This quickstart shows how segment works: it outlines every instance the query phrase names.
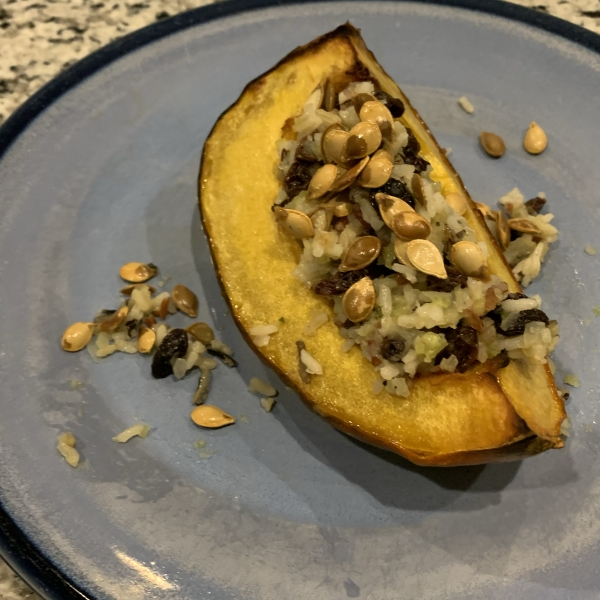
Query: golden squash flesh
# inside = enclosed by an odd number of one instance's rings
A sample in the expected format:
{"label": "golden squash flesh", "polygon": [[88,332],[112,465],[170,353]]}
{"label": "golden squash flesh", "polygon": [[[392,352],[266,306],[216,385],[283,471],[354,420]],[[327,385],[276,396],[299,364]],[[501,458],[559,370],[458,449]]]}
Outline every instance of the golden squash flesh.
{"label": "golden squash flesh", "polygon": [[[343,341],[332,319],[309,338],[302,331],[315,309],[333,313],[328,302],[302,285],[292,274],[300,253],[298,243],[279,229],[270,210],[280,185],[273,172],[279,160],[276,145],[286,120],[300,113],[311,92],[327,79],[350,82],[365,75],[377,81],[382,90],[404,102],[406,109],[401,121],[412,129],[422,147],[422,155],[434,168],[433,178],[442,183],[443,194],[458,191],[468,196],[461,181],[416,111],[367,49],[358,30],[347,24],[292,52],[267,73],[250,83],[236,103],[221,116],[205,144],[199,182],[201,214],[222,288],[240,328],[251,345],[250,327],[276,322],[280,326],[266,347],[253,347],[262,359],[276,370],[315,412],[343,431],[366,442],[395,451],[419,465],[445,465],[472,464],[521,458],[554,447],[561,447],[560,426],[566,414],[546,365],[513,364],[503,365],[496,359],[465,373],[416,377],[409,398],[400,398],[384,393],[374,395],[371,388],[377,373],[356,347],[346,354],[340,350]],[[511,292],[521,289],[470,199],[466,219],[479,238],[489,244],[489,269],[508,283]],[[323,366],[323,375],[313,377],[308,385],[299,376],[296,340],[304,339],[308,351]]]}

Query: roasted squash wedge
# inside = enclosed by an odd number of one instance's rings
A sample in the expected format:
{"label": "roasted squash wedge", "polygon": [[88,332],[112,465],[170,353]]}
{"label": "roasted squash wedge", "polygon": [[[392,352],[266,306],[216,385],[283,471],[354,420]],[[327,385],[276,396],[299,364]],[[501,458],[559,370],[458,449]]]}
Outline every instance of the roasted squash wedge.
{"label": "roasted squash wedge", "polygon": [[[258,355],[288,383],[313,410],[341,431],[371,444],[394,451],[417,464],[447,466],[514,460],[564,445],[559,431],[566,414],[547,365],[496,358],[461,373],[416,376],[407,399],[372,391],[374,369],[356,347],[346,354],[341,351],[342,340],[332,319],[308,339],[302,333],[314,310],[332,310],[329,304],[291,275],[300,254],[299,244],[278,227],[271,208],[281,186],[273,172],[279,160],[276,143],[288,118],[298,114],[314,89],[328,79],[340,86],[352,80],[370,78],[388,95],[402,100],[406,109],[400,120],[413,132],[444,193],[461,192],[469,201],[465,217],[479,240],[488,245],[488,269],[507,283],[511,292],[521,291],[516,279],[459,178],[429,130],[400,89],[377,62],[357,30],[348,23],[294,51],[265,74],[248,84],[238,100],[217,121],[204,147],[199,182],[201,216],[222,288],[238,326]],[[296,341],[304,338],[308,352],[322,365],[323,373],[305,384],[299,372]],[[254,325],[278,322],[284,316],[284,321],[266,346],[256,347],[249,332]]]}

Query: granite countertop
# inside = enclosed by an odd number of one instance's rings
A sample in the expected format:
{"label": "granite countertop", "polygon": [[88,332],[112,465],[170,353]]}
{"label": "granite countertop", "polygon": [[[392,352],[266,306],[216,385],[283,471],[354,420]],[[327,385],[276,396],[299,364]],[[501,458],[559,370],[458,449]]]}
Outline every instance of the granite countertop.
{"label": "granite countertop", "polygon": [[[123,2],[119,0],[0,0],[0,125],[24,101],[57,74],[96,49],[136,29],[186,10],[210,3],[214,0],[154,0]],[[600,33],[600,0],[512,0],[516,3],[554,15],[591,30]],[[28,599],[42,600],[30,589],[0,560],[0,600]]]}

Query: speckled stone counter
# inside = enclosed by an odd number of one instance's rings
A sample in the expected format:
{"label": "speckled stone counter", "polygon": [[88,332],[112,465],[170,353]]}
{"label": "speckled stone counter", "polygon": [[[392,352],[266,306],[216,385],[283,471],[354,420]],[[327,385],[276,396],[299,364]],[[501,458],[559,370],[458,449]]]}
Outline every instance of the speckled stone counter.
{"label": "speckled stone counter", "polygon": [[[60,72],[98,48],[136,29],[186,10],[207,4],[213,0],[153,0],[124,2],[120,0],[0,0],[0,123],[7,119],[14,110],[42,86]],[[519,4],[562,18],[600,34],[600,0],[514,0]],[[9,600],[24,598],[40,600],[0,559],[0,599]]]}

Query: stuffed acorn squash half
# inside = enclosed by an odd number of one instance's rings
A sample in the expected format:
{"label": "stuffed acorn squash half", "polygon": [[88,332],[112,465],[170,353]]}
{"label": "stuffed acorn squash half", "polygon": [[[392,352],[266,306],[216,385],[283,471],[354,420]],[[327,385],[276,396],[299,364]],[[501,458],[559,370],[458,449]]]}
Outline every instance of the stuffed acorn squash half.
{"label": "stuffed acorn squash half", "polygon": [[289,384],[312,409],[338,429],[365,442],[397,452],[416,464],[448,466],[518,459],[563,445],[560,432],[566,414],[545,358],[558,340],[557,327],[539,308],[539,299],[526,297],[456,172],[406,96],[376,61],[356,29],[347,24],[290,53],[270,71],[248,84],[237,102],[220,117],[205,144],[199,182],[200,211],[220,281],[238,326],[259,356]]}

